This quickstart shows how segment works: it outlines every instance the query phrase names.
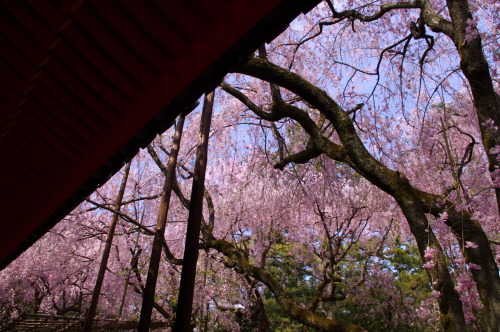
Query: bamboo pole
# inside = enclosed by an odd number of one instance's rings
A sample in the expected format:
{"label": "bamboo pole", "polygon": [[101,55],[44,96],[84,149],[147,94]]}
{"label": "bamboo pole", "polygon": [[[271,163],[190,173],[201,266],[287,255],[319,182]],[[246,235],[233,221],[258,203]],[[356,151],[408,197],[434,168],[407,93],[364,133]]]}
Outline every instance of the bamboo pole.
{"label": "bamboo pole", "polygon": [[212,114],[214,95],[213,91],[205,95],[201,120],[194,174],[193,179],[187,230],[185,244],[178,303],[174,328],[174,332],[183,332],[192,330],[191,323],[191,314],[192,310],[197,259],[198,259],[199,239],[203,202],[204,184],[207,160],[208,142]]}
{"label": "bamboo pole", "polygon": [[[90,306],[87,312],[83,331],[87,332],[91,331],[94,318],[105,273],[113,239],[116,225],[118,218],[118,214],[114,212],[108,232],[99,270],[96,282],[93,292]],[[114,207],[116,211],[120,210],[130,169],[131,162],[127,162],[119,191]]]}
{"label": "bamboo pole", "polygon": [[167,168],[165,172],[165,181],[158,214],[149,267],[146,284],[143,293],[143,299],[139,324],[138,331],[143,332],[149,331],[150,323],[154,300],[155,291],[159,268],[166,224],[173,183],[175,179],[175,171],[180,145],[185,116],[184,114],[180,114],[176,126],[169,160]]}

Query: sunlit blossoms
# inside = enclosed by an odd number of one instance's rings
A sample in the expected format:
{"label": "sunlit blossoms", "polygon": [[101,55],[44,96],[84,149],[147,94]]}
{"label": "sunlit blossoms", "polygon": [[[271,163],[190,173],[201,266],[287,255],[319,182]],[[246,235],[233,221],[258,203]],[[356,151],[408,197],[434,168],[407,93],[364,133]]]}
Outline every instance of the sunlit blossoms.
{"label": "sunlit blossoms", "polygon": [[[499,33],[498,3],[494,1],[322,1],[310,12],[297,18],[276,40],[260,48],[251,59],[226,77],[216,92],[206,179],[204,210],[192,321],[198,331],[280,331],[313,328],[318,330],[421,331],[494,331],[500,324],[499,236],[500,176]],[[114,204],[121,176],[119,172],[9,267],[0,272],[0,324],[8,325],[29,311],[81,316],[88,306]],[[161,168],[167,163],[171,147],[172,129],[157,138],[133,160],[98,309],[99,317],[132,321],[138,318],[164,178]],[[168,322],[175,316],[200,114],[198,108],[187,117],[168,219],[152,320]]]}

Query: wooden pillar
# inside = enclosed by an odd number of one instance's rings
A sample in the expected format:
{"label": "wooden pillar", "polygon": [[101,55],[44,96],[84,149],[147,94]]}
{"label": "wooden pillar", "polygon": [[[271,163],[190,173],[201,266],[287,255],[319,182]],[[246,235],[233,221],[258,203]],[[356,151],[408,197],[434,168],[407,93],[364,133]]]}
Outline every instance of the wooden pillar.
{"label": "wooden pillar", "polygon": [[178,303],[174,328],[174,332],[183,332],[192,330],[191,323],[191,316],[193,303],[194,287],[199,246],[199,238],[201,222],[203,202],[204,184],[207,159],[208,141],[213,107],[214,93],[213,91],[205,96],[201,120],[195,167],[193,179],[187,230],[185,244]]}
{"label": "wooden pillar", "polygon": [[[125,279],[125,284],[121,300],[118,314],[116,319],[115,332],[119,331],[118,330],[118,325],[120,321],[122,315],[124,304],[125,302],[128,289],[128,285],[130,280],[130,275],[135,264],[134,261],[139,259],[139,255],[134,255],[131,260],[130,265],[131,265],[129,269],[127,269],[127,275]],[[140,233],[139,231],[136,236],[135,243],[137,244],[138,240],[139,242]]]}
{"label": "wooden pillar", "polygon": [[[94,318],[103,281],[114,235],[116,225],[118,218],[118,214],[114,212],[108,232],[106,241],[97,278],[93,292],[90,306],[87,312],[83,330],[85,332],[89,332],[91,331]],[[114,207],[116,211],[120,210],[121,205],[130,169],[131,162],[128,162],[126,166],[116,201]]]}
{"label": "wooden pillar", "polygon": [[184,123],[185,115],[181,114],[178,119],[176,126],[169,160],[167,168],[165,172],[165,181],[158,214],[149,267],[146,284],[143,293],[143,299],[139,324],[138,331],[143,332],[149,331],[150,323],[152,312],[156,285],[164,238],[164,235],[172,188],[175,177],[175,171],[182,133]]}

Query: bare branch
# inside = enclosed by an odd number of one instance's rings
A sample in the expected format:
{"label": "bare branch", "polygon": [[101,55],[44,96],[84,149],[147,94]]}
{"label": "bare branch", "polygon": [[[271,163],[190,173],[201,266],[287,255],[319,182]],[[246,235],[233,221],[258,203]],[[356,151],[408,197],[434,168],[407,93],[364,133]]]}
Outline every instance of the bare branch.
{"label": "bare branch", "polygon": [[247,96],[238,90],[230,86],[225,83],[221,83],[220,86],[223,90],[231,95],[237,99],[245,105],[249,109],[257,115],[263,119],[270,121],[274,121],[279,120],[279,117],[270,113],[264,111],[250,100]]}
{"label": "bare branch", "polygon": [[[148,228],[126,214],[122,212],[110,207],[91,200],[86,198],[86,201],[96,206],[106,210],[117,214],[125,221],[130,223],[139,228],[144,234],[154,236],[154,231],[152,231]],[[168,245],[164,239],[163,246],[164,252],[168,260],[173,264],[178,265],[182,265],[182,259],[178,259],[173,255],[168,246]]]}
{"label": "bare branch", "polygon": [[147,150],[150,155],[158,167],[159,167],[163,174],[166,174],[167,169],[166,168],[164,164],[163,164],[154,150],[155,149],[151,146],[153,145],[148,145],[147,148]]}
{"label": "bare branch", "polygon": [[359,11],[355,10],[347,10],[340,12],[334,13],[334,18],[342,19],[347,18],[352,18],[357,19],[364,22],[369,22],[374,21],[380,18],[390,11],[397,9],[403,9],[420,8],[420,0],[410,2],[404,2],[404,1],[389,3],[381,5],[379,11],[372,15],[362,15]]}

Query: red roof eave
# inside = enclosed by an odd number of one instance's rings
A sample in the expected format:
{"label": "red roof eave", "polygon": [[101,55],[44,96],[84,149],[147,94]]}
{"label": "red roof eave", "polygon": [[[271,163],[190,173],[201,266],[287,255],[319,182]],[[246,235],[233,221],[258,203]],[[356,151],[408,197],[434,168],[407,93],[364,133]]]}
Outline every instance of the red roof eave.
{"label": "red roof eave", "polygon": [[172,0],[124,1],[74,0],[28,1],[6,0],[0,4],[1,53],[0,62],[0,185],[1,199],[0,270],[6,266],[74,208],[99,185],[103,183],[141,148],[148,144],[154,136],[169,127],[178,114],[190,108],[202,93],[212,89],[235,64],[249,56],[261,44],[274,38],[293,18],[317,4],[320,0],[207,0],[185,1]]}

